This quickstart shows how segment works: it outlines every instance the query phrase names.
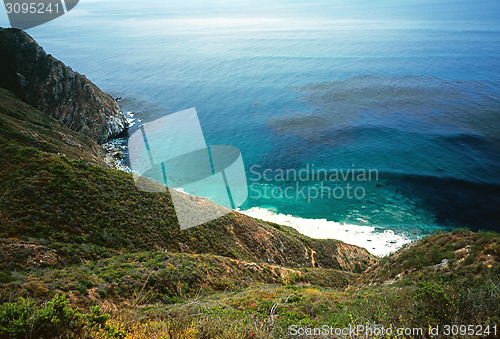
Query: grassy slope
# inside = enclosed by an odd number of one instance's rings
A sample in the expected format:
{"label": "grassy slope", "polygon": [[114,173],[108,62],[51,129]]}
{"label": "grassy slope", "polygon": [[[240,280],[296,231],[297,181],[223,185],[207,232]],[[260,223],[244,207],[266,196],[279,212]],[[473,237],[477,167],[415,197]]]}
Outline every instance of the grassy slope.
{"label": "grassy slope", "polygon": [[424,282],[432,279],[438,272],[440,280],[444,283],[459,285],[473,284],[476,280],[480,280],[487,276],[491,275],[498,278],[499,270],[498,263],[500,259],[500,239],[497,233],[489,232],[481,232],[477,233],[459,229],[452,232],[425,238],[418,242],[407,246],[388,257],[384,257],[371,267],[357,280],[356,285],[361,286],[384,284],[416,282]]}
{"label": "grassy slope", "polygon": [[[428,237],[382,259],[355,281],[353,273],[350,287],[320,285],[327,281],[340,281],[338,272],[328,278],[329,269],[307,269],[293,270],[265,264],[254,264],[212,255],[196,255],[149,252],[124,255],[72,267],[48,268],[25,272],[12,278],[16,280],[8,284],[9,289],[20,286],[48,294],[50,289],[61,289],[73,299],[89,294],[86,303],[99,305],[114,316],[106,322],[109,326],[131,338],[253,338],[287,337],[290,325],[320,327],[326,324],[335,328],[341,328],[363,324],[397,328],[426,328],[433,326],[475,324],[491,330],[500,320],[500,281],[499,248],[500,234],[459,230]],[[105,330],[94,329],[93,335],[102,334],[111,337]],[[445,258],[450,266],[440,265]],[[327,279],[317,280],[319,274]],[[159,295],[163,300],[154,302]],[[486,337],[495,338],[492,332]],[[405,338],[421,337],[409,335]],[[472,336],[459,335],[464,338]]]}
{"label": "grassy slope", "polygon": [[[298,280],[283,283],[259,284],[241,290],[221,292],[209,295],[197,295],[182,303],[149,305],[137,311],[125,308],[116,311],[111,323],[139,337],[157,336],[187,338],[249,338],[288,337],[290,325],[307,326],[311,328],[327,325],[337,328],[361,325],[392,327],[396,338],[396,328],[422,328],[423,332],[431,326],[460,325],[482,325],[483,337],[493,338],[498,337],[498,325],[500,321],[500,253],[498,233],[484,232],[474,233],[464,230],[427,237],[379,261],[348,287],[343,289],[320,286]],[[308,337],[321,338],[337,336],[318,335]],[[405,335],[406,338],[421,337],[415,331],[416,335]],[[476,337],[458,333],[460,338]],[[497,336],[492,332],[497,325]],[[489,334],[483,332],[488,327]],[[430,336],[424,332],[424,338]]]}
{"label": "grassy slope", "polygon": [[[73,305],[86,309],[91,305],[98,305],[113,316],[102,326],[76,330],[62,321],[57,327],[61,334],[88,333],[93,337],[236,338],[285,336],[289,325],[345,327],[365,322],[396,326],[423,327],[436,324],[499,324],[499,234],[458,231],[426,238],[379,261],[363,274],[357,274],[376,261],[363,250],[334,241],[309,239],[286,227],[266,223],[234,213],[208,224],[185,231],[179,231],[168,194],[138,192],[129,174],[104,167],[100,148],[89,139],[63,127],[56,121],[24,104],[8,92],[0,89],[0,238],[0,258],[5,264],[0,272],[0,301],[15,301],[17,296],[35,298],[39,314],[50,307],[38,304],[58,293],[65,293]],[[0,338],[7,337],[2,330],[7,317],[5,311],[25,304],[18,302],[0,307]],[[312,267],[311,249],[318,267]]]}
{"label": "grassy slope", "polygon": [[2,152],[0,160],[0,238],[21,237],[49,247],[65,262],[78,263],[82,259],[91,259],[117,254],[123,250],[132,251],[154,250],[193,253],[212,253],[232,258],[271,263],[294,267],[308,267],[315,263],[320,267],[342,269],[359,273],[374,262],[374,258],[362,249],[333,240],[316,240],[301,235],[291,228],[275,226],[236,213],[232,213],[207,224],[184,231],[179,229],[169,194],[138,191],[130,174],[100,166],[100,148],[88,138],[65,128],[55,120],[21,102],[7,91],[0,90],[0,145]]}

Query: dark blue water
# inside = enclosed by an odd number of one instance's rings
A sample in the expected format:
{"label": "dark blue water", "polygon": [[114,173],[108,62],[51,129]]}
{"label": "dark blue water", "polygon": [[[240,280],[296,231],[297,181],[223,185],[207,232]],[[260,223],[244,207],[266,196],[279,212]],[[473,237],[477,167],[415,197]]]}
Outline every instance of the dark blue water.
{"label": "dark blue water", "polygon": [[[200,1],[167,2],[153,1],[147,3],[130,1],[84,2],[62,18],[30,30],[30,34],[49,52],[89,78],[106,91],[124,98],[124,109],[133,111],[144,123],[164,114],[195,106],[208,144],[230,144],[242,150],[251,190],[250,197],[241,209],[262,208],[307,219],[321,219],[419,234],[435,228],[460,227],[499,229],[500,193],[500,3],[496,1],[361,1],[335,2],[318,1],[225,1],[208,4]],[[260,178],[265,171],[309,169],[313,167],[331,173],[350,170],[377,170],[377,180],[345,180]],[[340,186],[346,194],[346,184],[363,189],[364,195],[360,200],[327,196]],[[302,186],[314,187],[324,195],[313,199],[296,194]],[[277,194],[265,197],[264,192],[282,192],[290,186],[291,198]],[[1,26],[7,26],[6,17],[0,18]]]}

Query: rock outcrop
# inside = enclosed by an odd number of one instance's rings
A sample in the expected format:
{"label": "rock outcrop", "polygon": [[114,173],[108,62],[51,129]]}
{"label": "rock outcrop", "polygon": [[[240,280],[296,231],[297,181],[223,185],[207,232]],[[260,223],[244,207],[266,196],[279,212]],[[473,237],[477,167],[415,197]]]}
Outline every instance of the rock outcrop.
{"label": "rock outcrop", "polygon": [[48,266],[56,266],[60,261],[60,257],[52,250],[45,246],[39,245],[41,244],[20,241],[16,239],[8,239],[0,238],[0,260],[6,269],[21,269]]}
{"label": "rock outcrop", "polygon": [[74,71],[63,63],[45,52],[43,48],[37,44],[35,40],[22,30],[0,28],[0,86],[13,92],[24,101],[57,119],[72,130],[88,135],[99,143],[102,143],[124,131],[128,124],[125,116],[113,98],[102,91],[94,84],[84,76]]}

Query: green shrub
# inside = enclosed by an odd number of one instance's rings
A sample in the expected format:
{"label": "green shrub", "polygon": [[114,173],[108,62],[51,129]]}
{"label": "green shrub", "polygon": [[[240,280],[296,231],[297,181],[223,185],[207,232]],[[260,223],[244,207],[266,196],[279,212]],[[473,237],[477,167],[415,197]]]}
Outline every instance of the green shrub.
{"label": "green shrub", "polygon": [[0,308],[0,338],[12,339],[19,338],[53,338],[57,337],[66,338],[82,337],[86,333],[90,333],[93,331],[99,331],[107,338],[123,338],[125,334],[106,323],[110,316],[109,314],[105,313],[97,306],[92,307],[88,313],[81,313],[79,309],[72,307],[64,294],[60,295],[56,295],[42,307],[38,307],[33,300],[25,299],[21,297],[15,302],[4,303]]}
{"label": "green shrub", "polygon": [[23,299],[25,298],[19,298],[17,303],[5,303],[0,306],[0,338],[16,338],[29,337],[29,333],[31,332],[31,325],[33,321],[34,311],[35,308],[34,301]]}
{"label": "green shrub", "polygon": [[455,313],[456,307],[455,302],[455,298],[447,289],[444,285],[432,283],[420,283],[419,287],[414,296],[416,300],[421,304],[421,318],[420,320],[422,324],[427,324],[432,325],[446,323]]}
{"label": "green shrub", "polygon": [[16,278],[12,276],[10,272],[8,271],[0,270],[0,284],[3,284],[11,282],[16,280]]}

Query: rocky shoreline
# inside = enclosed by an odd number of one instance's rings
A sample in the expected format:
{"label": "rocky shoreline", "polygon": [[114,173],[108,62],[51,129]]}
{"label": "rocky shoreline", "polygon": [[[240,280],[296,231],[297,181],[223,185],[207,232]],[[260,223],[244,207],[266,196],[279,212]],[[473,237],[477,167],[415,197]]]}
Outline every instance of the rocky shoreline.
{"label": "rocky shoreline", "polygon": [[124,171],[128,173],[132,172],[130,168],[126,162],[127,142],[127,137],[121,137],[120,138],[112,139],[101,145],[104,152],[104,160],[109,166],[114,168],[118,170]]}

